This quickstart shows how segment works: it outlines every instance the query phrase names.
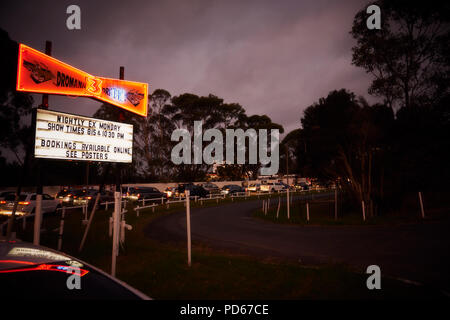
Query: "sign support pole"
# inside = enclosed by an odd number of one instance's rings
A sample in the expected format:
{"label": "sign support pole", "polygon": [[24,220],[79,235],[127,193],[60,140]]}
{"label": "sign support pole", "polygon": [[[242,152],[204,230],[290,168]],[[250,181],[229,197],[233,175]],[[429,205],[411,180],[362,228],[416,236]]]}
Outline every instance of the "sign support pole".
{"label": "sign support pole", "polygon": [[[37,178],[36,201],[35,211],[34,228],[34,233],[33,244],[38,245],[40,244],[40,233],[42,221],[42,196],[43,190],[41,172],[41,165],[44,163],[40,160],[36,158],[37,164]],[[37,108],[48,110],[48,104],[49,98],[48,94],[42,94],[42,104]],[[46,41],[45,48],[45,53],[51,57],[52,45],[52,41]]]}

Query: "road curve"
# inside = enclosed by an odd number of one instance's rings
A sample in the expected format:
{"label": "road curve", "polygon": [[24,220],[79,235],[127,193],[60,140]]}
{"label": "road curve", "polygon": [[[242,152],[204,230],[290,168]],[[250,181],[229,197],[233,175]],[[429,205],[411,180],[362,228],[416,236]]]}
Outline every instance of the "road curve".
{"label": "road curve", "polygon": [[[417,224],[409,224],[393,226],[302,226],[275,224],[252,217],[252,211],[261,206],[261,200],[204,208],[196,208],[191,211],[191,219],[192,241],[205,243],[214,248],[229,250],[241,253],[266,257],[280,257],[298,260],[306,264],[334,262],[348,264],[364,273],[368,265],[376,264],[381,268],[382,275],[405,279],[433,286],[449,292],[450,286],[450,220]],[[145,232],[148,237],[164,242],[186,241],[186,217],[183,211],[158,218],[145,228]]]}

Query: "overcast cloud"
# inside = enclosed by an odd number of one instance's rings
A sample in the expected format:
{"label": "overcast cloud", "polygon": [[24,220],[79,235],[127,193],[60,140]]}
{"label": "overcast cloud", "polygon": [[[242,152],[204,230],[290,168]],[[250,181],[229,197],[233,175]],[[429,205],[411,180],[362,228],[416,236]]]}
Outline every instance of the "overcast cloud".
{"label": "overcast cloud", "polygon": [[[174,95],[188,92],[200,95],[214,94],[230,102],[239,102],[249,114],[267,114],[274,121],[283,125],[287,131],[298,128],[303,110],[333,89],[346,88],[373,101],[366,92],[371,80],[364,71],[351,65],[351,47],[355,44],[349,33],[355,13],[366,6],[366,1],[357,0],[345,1],[241,1],[174,0],[164,1],[12,1],[8,4],[2,1],[0,12],[0,27],[7,31],[12,39],[44,51],[45,40],[53,40],[53,56],[94,75],[118,78],[119,66],[125,66],[125,79],[150,83],[150,92],[158,88],[164,88]],[[50,109],[91,116],[102,103],[90,99],[51,96]],[[71,31],[66,28],[66,7],[72,3],[81,7],[81,31]]]}

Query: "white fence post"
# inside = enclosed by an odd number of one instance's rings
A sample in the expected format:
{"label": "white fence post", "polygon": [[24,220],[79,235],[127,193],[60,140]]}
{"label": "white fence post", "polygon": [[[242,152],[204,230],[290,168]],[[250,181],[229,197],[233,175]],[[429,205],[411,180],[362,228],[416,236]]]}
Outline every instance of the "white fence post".
{"label": "white fence post", "polygon": [[109,217],[109,237],[113,236],[112,235],[113,225],[113,217]]}
{"label": "white fence post", "polygon": [[281,201],[281,197],[279,197],[278,205],[277,210],[277,215],[276,213],[277,220],[279,218],[279,214]]}
{"label": "white fence post", "polygon": [[307,200],[306,204],[307,216],[307,220],[309,223],[310,218],[309,211],[309,203]]}
{"label": "white fence post", "polygon": [[121,192],[119,191],[115,191],[115,199],[113,217],[113,240],[112,259],[111,274],[114,278],[115,277],[116,271],[116,259],[118,255],[119,247],[119,235],[121,208]]}
{"label": "white fence post", "polygon": [[287,216],[289,220],[290,218],[290,210],[289,195],[289,188],[287,191]]}
{"label": "white fence post", "polygon": [[364,200],[362,200],[362,206],[363,220],[364,222],[366,220],[365,211],[365,207]]}
{"label": "white fence post", "polygon": [[423,218],[425,218],[424,208],[423,204],[422,193],[420,192],[418,192],[419,199],[421,210],[422,219]]}
{"label": "white fence post", "polygon": [[61,216],[60,225],[58,239],[58,248],[57,246],[58,251],[60,251],[62,247],[62,241],[64,226],[65,212],[66,208],[64,207],[62,207],[62,211]]}
{"label": "white fence post", "polygon": [[335,208],[335,220],[337,220],[338,211],[337,208],[337,187],[336,185],[334,198]]}
{"label": "white fence post", "polygon": [[187,240],[188,260],[188,266],[191,266],[191,234],[190,215],[190,195],[189,197],[190,191],[188,190],[186,190],[186,212],[187,232]]}

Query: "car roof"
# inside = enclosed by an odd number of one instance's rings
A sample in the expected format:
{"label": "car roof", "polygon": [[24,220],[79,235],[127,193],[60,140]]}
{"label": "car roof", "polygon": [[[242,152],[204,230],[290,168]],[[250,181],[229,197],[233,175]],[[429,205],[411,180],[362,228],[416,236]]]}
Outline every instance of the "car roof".
{"label": "car roof", "polygon": [[[16,269],[18,264],[30,265],[51,264],[60,263],[69,266],[92,269],[90,271],[98,277],[98,280],[103,281],[105,277],[111,281],[110,284],[119,284],[122,288],[112,294],[117,294],[116,298],[130,298],[130,294],[146,300],[151,299],[138,290],[117,279],[112,277],[101,270],[83,261],[70,256],[66,254],[46,247],[34,245],[20,240],[8,241],[0,239],[0,270],[12,270]],[[92,290],[91,294],[95,297],[101,297],[102,292],[92,286]],[[40,276],[36,275],[26,280],[31,282]],[[39,289],[44,295],[45,299],[45,289]]]}

